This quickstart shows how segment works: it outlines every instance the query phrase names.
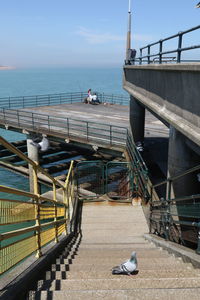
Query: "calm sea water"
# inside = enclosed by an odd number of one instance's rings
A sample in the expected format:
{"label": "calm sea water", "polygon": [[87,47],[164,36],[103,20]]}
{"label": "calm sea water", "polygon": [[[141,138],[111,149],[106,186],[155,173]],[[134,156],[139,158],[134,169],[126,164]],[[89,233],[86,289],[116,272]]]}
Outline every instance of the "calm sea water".
{"label": "calm sea water", "polygon": [[[122,68],[101,68],[97,69],[93,68],[88,69],[82,68],[66,68],[26,69],[6,70],[0,71],[0,97],[17,96],[22,96],[57,93],[86,91],[90,88],[94,91],[117,94],[127,94],[122,88]],[[20,176],[7,171],[0,168],[0,185],[8,185],[12,187],[16,187],[28,190],[27,180]],[[0,135],[7,139],[9,141],[15,141],[25,139],[24,135],[9,131],[0,129]]]}

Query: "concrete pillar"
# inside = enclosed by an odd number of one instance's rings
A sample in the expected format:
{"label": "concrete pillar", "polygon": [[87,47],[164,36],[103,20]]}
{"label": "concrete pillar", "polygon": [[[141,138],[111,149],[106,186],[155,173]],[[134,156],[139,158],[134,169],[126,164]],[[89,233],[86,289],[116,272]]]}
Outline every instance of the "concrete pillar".
{"label": "concrete pillar", "polygon": [[145,117],[145,108],[132,96],[130,96],[130,113],[129,111],[130,117],[130,126],[135,143],[140,142],[138,141],[143,142],[144,140],[144,135]]}
{"label": "concrete pillar", "polygon": [[[169,141],[168,160],[168,176],[172,177],[177,175],[189,169],[198,165],[199,163],[199,155],[194,152],[187,144],[187,137],[181,133],[171,126],[170,129]],[[197,173],[193,172],[193,173],[187,175],[180,179],[176,180],[173,184],[172,197],[178,197],[187,196],[199,193],[199,187],[200,183],[198,181]]]}
{"label": "concrete pillar", "polygon": [[[27,151],[28,157],[32,160],[36,162],[39,162],[38,148],[32,144],[33,142],[33,137],[30,133],[28,136],[27,134]],[[33,170],[32,165],[29,164],[29,181],[30,191],[31,193],[34,192],[33,176],[33,172],[31,171]]]}

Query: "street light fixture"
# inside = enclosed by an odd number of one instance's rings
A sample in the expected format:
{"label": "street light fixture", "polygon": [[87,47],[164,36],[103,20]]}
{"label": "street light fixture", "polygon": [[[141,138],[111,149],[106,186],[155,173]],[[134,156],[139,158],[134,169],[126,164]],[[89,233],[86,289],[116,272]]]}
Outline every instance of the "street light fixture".
{"label": "street light fixture", "polygon": [[196,8],[200,8],[200,1],[196,6]]}

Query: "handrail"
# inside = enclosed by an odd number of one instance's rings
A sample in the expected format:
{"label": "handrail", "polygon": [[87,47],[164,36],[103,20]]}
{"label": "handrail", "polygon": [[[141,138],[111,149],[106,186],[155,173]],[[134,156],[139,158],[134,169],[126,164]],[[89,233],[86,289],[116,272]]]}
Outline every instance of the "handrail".
{"label": "handrail", "polygon": [[38,169],[38,171],[39,171],[50,179],[58,186],[62,187],[63,189],[63,184],[61,182],[54,178],[47,172],[36,162],[27,157],[26,155],[10,143],[5,140],[1,135],[0,137],[0,144],[2,144],[2,145],[13,153],[17,155],[25,161],[30,164],[34,167]]}
{"label": "handrail", "polygon": [[[155,63],[150,59],[153,57],[158,57],[159,61],[159,65],[163,63],[163,55],[169,54],[176,53],[176,62],[181,64],[182,60],[181,58],[182,52],[191,50],[198,49],[200,48],[200,44],[187,47],[183,47],[183,38],[186,34],[200,29],[200,25],[196,26],[187,30],[178,32],[178,33],[160,40],[156,42],[151,43],[141,48],[140,49],[140,55],[134,59],[133,63],[137,61],[140,65],[144,62],[148,64]],[[163,51],[163,48],[164,42],[174,39],[174,38],[178,38],[178,44],[176,49],[169,50],[167,51]],[[158,45],[159,47],[160,48],[156,52],[152,54],[151,51],[151,47]],[[143,56],[143,51],[146,50],[147,48],[147,54]],[[144,59],[148,59],[145,62]],[[166,56],[165,58],[165,63],[166,61]],[[184,60],[184,62],[186,61],[188,60]]]}
{"label": "handrail", "polygon": [[[33,166],[34,192],[29,192],[15,188],[0,185],[0,192],[6,195],[0,199],[1,217],[0,252],[0,273],[2,274],[17,264],[31,254],[36,253],[36,257],[40,257],[43,251],[43,247],[48,243],[54,240],[57,244],[63,236],[63,234],[67,235],[70,232],[74,232],[76,227],[71,228],[74,221],[71,216],[76,213],[75,212],[78,200],[76,196],[76,192],[73,187],[74,186],[73,169],[72,170],[73,164],[72,162],[65,185],[54,178],[45,171],[35,162],[30,159],[24,154],[0,136],[0,143],[11,152],[19,156]],[[41,172],[50,178],[52,182],[52,198],[48,198],[40,194],[37,186],[38,180],[38,172]],[[56,186],[61,187],[63,195],[63,201],[57,201],[57,191]],[[14,199],[14,195],[20,197],[20,200]],[[25,196],[26,200],[21,199]]]}
{"label": "handrail", "polygon": [[[83,91],[83,92],[60,93],[54,94],[45,94],[27,96],[23,96],[1,97],[0,100],[0,107],[3,108],[22,108],[38,106],[48,106],[62,104],[66,103],[70,104],[79,102],[83,102],[84,98],[87,97],[87,92]],[[129,97],[125,95],[106,94],[98,92],[96,93],[101,102],[105,102],[112,103],[128,105]]]}
{"label": "handrail", "polygon": [[78,137],[83,139],[87,141],[91,141],[104,143],[112,145],[125,145],[126,141],[126,132],[128,128],[111,124],[106,124],[98,122],[87,121],[73,118],[52,117],[48,116],[50,115],[33,113],[29,111],[0,108],[0,117],[2,114],[2,118],[0,119],[0,123],[9,126],[15,126],[18,128],[35,131],[36,128],[38,132],[49,134],[55,133],[60,135],[62,134],[64,138],[69,138],[74,139]]}
{"label": "handrail", "polygon": [[177,175],[172,177],[169,177],[165,180],[159,183],[152,186],[152,188],[158,187],[171,181],[171,182],[176,180],[184,176],[194,172],[195,171],[196,171],[200,170],[200,165],[196,166],[185,171],[180,173],[180,174]]}

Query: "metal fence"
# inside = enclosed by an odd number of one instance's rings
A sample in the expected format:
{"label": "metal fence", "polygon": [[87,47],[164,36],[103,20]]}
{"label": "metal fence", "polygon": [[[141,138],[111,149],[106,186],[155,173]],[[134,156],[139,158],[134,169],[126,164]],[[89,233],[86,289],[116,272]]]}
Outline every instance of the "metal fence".
{"label": "metal fence", "polygon": [[[184,244],[188,242],[197,245],[197,253],[200,254],[200,238],[199,240],[200,232],[200,194],[192,195],[178,198],[174,198],[172,194],[172,187],[175,182],[181,178],[187,175],[200,170],[200,165],[188,170],[177,176],[171,177],[164,181],[151,187],[150,204],[150,232],[157,234],[163,237],[168,240],[175,242]],[[167,197],[158,198],[157,189],[162,185],[167,185]]]}
{"label": "metal fence", "polygon": [[47,134],[55,134],[66,139],[71,139],[75,140],[78,139],[79,141],[96,143],[113,145],[125,145],[126,139],[127,128],[113,125],[92,122],[81,120],[69,118],[53,117],[45,114],[41,114],[35,113],[29,111],[0,108],[0,124],[4,124],[6,126],[12,126],[18,128],[34,131]]}
{"label": "metal fence", "polygon": [[[87,97],[87,92],[74,92],[70,93],[49,94],[43,95],[24,96],[10,97],[6,97],[0,98],[0,107],[3,108],[10,108],[8,109],[17,108],[25,108],[32,107],[45,106],[65,104],[71,104],[79,102],[83,102],[85,100],[83,99]],[[128,105],[129,101],[129,97],[125,95],[106,94],[97,92],[97,96],[100,101],[108,103],[124,105]]]}
{"label": "metal fence", "polygon": [[[0,137],[0,144],[6,148],[14,154],[16,154],[32,166],[34,191],[30,192],[0,185],[0,210],[1,216],[0,253],[0,275],[17,264],[25,258],[34,253],[36,253],[36,257],[40,257],[43,251],[43,247],[52,241],[59,242],[63,234],[68,234],[72,230],[74,209],[77,205],[77,198],[73,188],[74,185],[72,169],[72,164],[69,171],[68,176],[64,185],[59,181],[52,177],[37,164],[12,145]],[[48,197],[41,194],[38,187],[38,173],[41,173],[51,180],[52,184],[52,189],[51,196]],[[63,201],[58,201],[58,194],[62,196]]]}
{"label": "metal fence", "polygon": [[[200,29],[200,25],[197,26],[189,29],[185,31],[178,32],[177,34],[170,36],[153,43],[147,45],[147,46],[140,48],[140,56],[135,59],[132,63],[139,63],[140,65],[144,63],[147,64],[158,63],[160,64],[169,62],[174,63],[172,62],[179,63],[184,62],[188,62],[189,60],[183,60],[182,57],[182,53],[188,51],[200,48],[200,44],[196,45],[192,45],[187,47],[183,47],[183,40],[184,36],[191,32],[192,32],[196,31]],[[177,39],[177,48],[169,50],[163,50],[164,46],[167,41],[170,41],[174,39]],[[152,48],[157,45],[157,50],[152,53]],[[197,61],[199,62],[200,60],[190,60],[192,61]],[[144,51],[148,52],[144,55]]]}

